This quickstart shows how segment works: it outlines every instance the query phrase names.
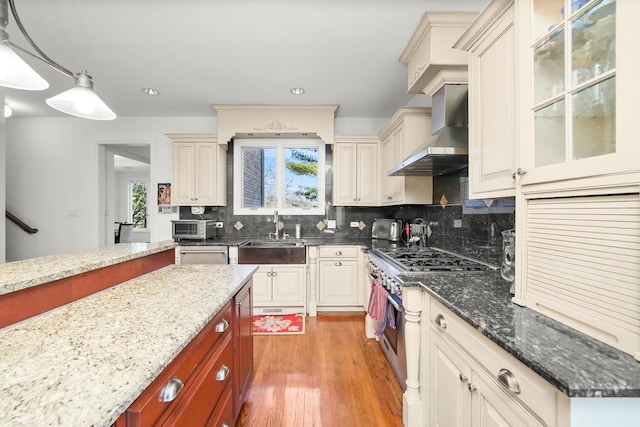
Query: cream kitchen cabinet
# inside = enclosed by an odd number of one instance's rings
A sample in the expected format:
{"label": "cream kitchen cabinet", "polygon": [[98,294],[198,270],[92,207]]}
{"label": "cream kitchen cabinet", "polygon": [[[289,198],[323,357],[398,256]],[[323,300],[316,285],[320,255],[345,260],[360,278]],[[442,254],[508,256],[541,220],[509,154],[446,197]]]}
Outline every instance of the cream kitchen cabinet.
{"label": "cream kitchen cabinet", "polygon": [[284,313],[306,313],[306,266],[302,265],[261,265],[253,276],[253,302],[255,314]]}
{"label": "cream kitchen cabinet", "polygon": [[377,206],[379,202],[379,169],[378,160],[379,142],[377,136],[336,136],[334,147],[334,180],[333,201],[335,206]]}
{"label": "cream kitchen cabinet", "polygon": [[513,426],[532,427],[543,426],[552,427],[556,425],[558,410],[556,390],[535,373],[480,334],[437,301],[431,298],[428,312],[430,317],[429,352],[430,367],[429,384],[429,408],[430,426]]}
{"label": "cream kitchen cabinet", "polygon": [[494,0],[480,13],[458,41],[455,47],[469,52],[469,199],[483,199],[499,197],[511,197],[515,196],[516,146],[516,81],[514,9],[514,0]]}
{"label": "cream kitchen cabinet", "polygon": [[635,104],[640,95],[636,72],[640,64],[637,53],[636,17],[640,15],[640,2],[607,0],[589,1],[524,1],[515,2],[517,77],[518,92],[516,105],[519,148],[516,190],[516,285],[514,302],[540,312],[640,359],[640,299],[636,292],[640,277],[637,260],[640,235],[640,160],[640,145],[637,141]]}
{"label": "cream kitchen cabinet", "polygon": [[435,332],[432,332],[432,360],[430,425],[440,427],[453,426],[458,427],[473,426],[482,427],[493,426],[534,427],[543,426],[535,417],[524,408],[513,404],[505,393],[495,387],[487,376],[480,368],[473,365],[460,351],[455,349]]}
{"label": "cream kitchen cabinet", "polygon": [[381,168],[380,183],[381,205],[413,204],[431,204],[433,198],[432,177],[426,176],[388,176],[387,172],[398,165],[422,146],[426,145],[433,138],[431,134],[431,109],[423,107],[403,107],[398,109],[378,135],[381,141]]}
{"label": "cream kitchen cabinet", "polygon": [[359,257],[361,251],[358,246],[319,246],[318,271],[319,276],[318,307],[324,307],[324,309],[347,309],[362,308],[362,282],[360,278],[360,268],[362,264]]}
{"label": "cream kitchen cabinet", "polygon": [[614,175],[617,183],[637,182],[637,178],[626,173],[640,171],[640,145],[637,140],[637,115],[635,106],[640,95],[636,71],[640,66],[637,51],[637,18],[640,14],[640,2],[608,0],[592,1],[562,0],[536,1],[516,1],[518,84],[520,90],[517,109],[520,147],[518,169],[520,185],[550,183],[550,187],[567,188],[562,181],[601,176]]}
{"label": "cream kitchen cabinet", "polygon": [[169,138],[174,142],[174,173],[171,200],[173,205],[203,205],[226,206],[226,145],[218,145],[216,135],[199,135],[169,134]]}

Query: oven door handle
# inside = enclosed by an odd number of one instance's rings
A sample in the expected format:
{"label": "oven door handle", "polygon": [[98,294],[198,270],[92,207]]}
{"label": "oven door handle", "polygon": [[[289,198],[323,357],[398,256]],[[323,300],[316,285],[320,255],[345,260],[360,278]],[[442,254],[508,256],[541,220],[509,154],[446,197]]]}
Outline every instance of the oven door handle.
{"label": "oven door handle", "polygon": [[373,281],[374,280],[379,280],[378,277],[375,276],[371,274],[368,274],[369,279]]}
{"label": "oven door handle", "polygon": [[391,296],[392,295],[388,295],[387,298],[388,301],[393,305],[396,310],[400,312],[404,312],[404,308],[397,303]]}

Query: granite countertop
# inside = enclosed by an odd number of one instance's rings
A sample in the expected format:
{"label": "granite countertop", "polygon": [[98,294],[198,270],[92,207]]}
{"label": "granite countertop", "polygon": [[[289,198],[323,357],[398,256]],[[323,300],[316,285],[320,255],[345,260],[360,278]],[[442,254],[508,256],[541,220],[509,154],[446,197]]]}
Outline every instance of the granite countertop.
{"label": "granite countertop", "polygon": [[160,252],[174,248],[177,244],[172,241],[151,243],[124,243],[93,249],[35,258],[0,264],[0,295],[68,277],[89,271]]}
{"label": "granite countertop", "polygon": [[418,284],[464,320],[518,359],[569,397],[640,397],[640,363],[631,356],[589,336],[530,309],[512,303],[509,291],[510,283],[502,279],[499,271],[473,273],[421,274],[401,275],[400,279],[408,286]]}
{"label": "granite countertop", "polygon": [[[360,246],[368,248],[385,247],[394,247],[399,243],[383,240],[367,238],[362,238],[328,234],[327,237],[301,238],[304,242],[306,246],[325,246],[329,245],[344,246]],[[268,240],[263,237],[243,238],[223,237],[214,239],[202,240],[184,240],[177,242],[178,245],[187,246],[238,246],[250,240]],[[297,240],[295,239],[289,238],[289,240]]]}
{"label": "granite countertop", "polygon": [[221,309],[242,286],[255,270],[255,265],[171,265],[19,323],[0,330],[0,394],[0,425],[22,426],[69,425],[110,426],[154,379]]}

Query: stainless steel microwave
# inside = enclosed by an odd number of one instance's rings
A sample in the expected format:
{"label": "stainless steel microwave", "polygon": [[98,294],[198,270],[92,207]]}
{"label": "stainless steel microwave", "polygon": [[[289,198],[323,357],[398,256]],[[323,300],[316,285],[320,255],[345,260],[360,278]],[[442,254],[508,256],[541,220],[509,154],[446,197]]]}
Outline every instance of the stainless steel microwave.
{"label": "stainless steel microwave", "polygon": [[223,228],[223,222],[212,220],[197,220],[172,220],[172,236],[174,240],[190,239],[197,240],[205,240],[215,238],[219,230]]}

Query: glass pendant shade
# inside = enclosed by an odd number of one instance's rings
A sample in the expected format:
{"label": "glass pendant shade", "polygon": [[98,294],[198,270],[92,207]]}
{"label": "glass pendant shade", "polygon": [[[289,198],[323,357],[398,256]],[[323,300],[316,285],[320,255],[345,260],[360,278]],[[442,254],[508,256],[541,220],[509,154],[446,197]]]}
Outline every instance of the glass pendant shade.
{"label": "glass pendant shade", "polygon": [[23,90],[43,90],[49,87],[48,82],[37,73],[5,43],[0,43],[0,85],[6,87]]}
{"label": "glass pendant shade", "polygon": [[84,70],[82,73],[76,74],[77,80],[76,86],[51,98],[46,99],[46,103],[51,107],[64,113],[87,119],[102,120],[113,120],[118,116],[106,105],[92,89],[93,85],[91,78]]}
{"label": "glass pendant shade", "polygon": [[12,114],[12,110],[9,106],[5,104],[4,109],[4,117],[7,118],[11,116]]}

